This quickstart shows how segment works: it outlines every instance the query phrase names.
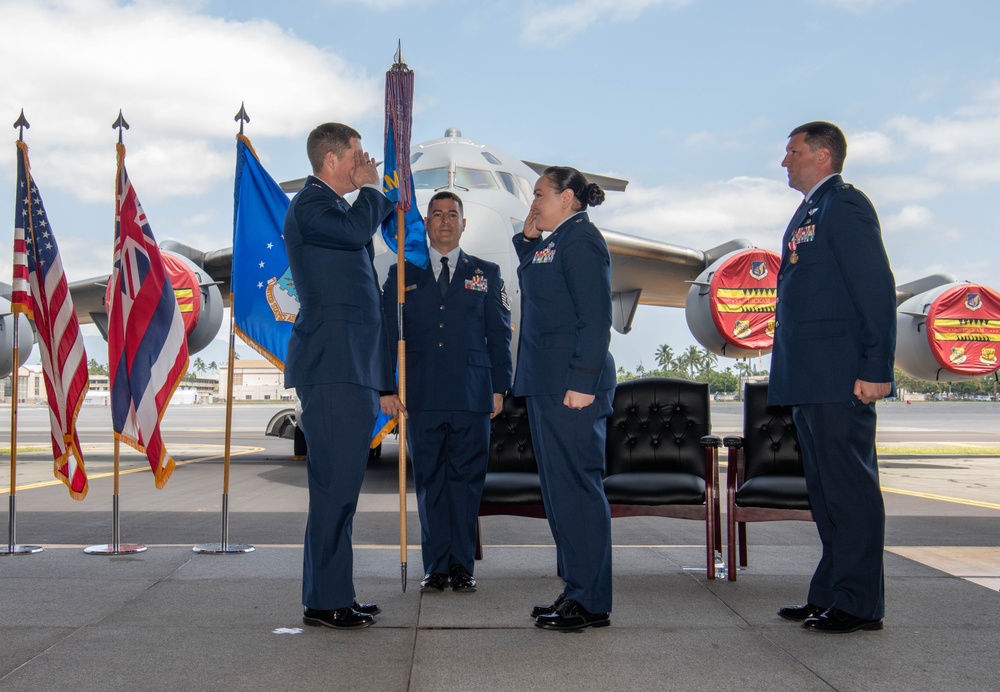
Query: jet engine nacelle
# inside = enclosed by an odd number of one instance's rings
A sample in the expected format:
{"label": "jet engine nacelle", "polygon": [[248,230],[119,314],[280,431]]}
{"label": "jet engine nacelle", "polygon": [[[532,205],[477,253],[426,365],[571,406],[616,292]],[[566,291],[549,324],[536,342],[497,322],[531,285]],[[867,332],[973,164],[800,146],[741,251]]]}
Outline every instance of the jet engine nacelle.
{"label": "jet engine nacelle", "polygon": [[895,362],[898,367],[915,378],[934,381],[954,381],[976,379],[996,372],[1000,366],[997,354],[997,345],[1000,340],[1000,294],[988,287],[972,283],[954,282],[942,285],[910,298],[901,304],[897,312],[897,341]]}
{"label": "jet engine nacelle", "polygon": [[[210,344],[218,333],[222,323],[224,305],[220,290],[213,279],[203,269],[190,259],[174,251],[161,248],[161,254],[169,276],[184,324],[189,353],[193,354],[202,350]],[[104,305],[111,305],[111,284],[109,283]]]}
{"label": "jet engine nacelle", "polygon": [[781,256],[767,250],[751,248],[734,251],[719,258],[698,276],[688,293],[685,308],[686,321],[693,336],[704,348],[718,355],[731,358],[740,358],[762,355],[770,352],[773,342],[775,315],[777,277]]}
{"label": "jet engine nacelle", "polygon": [[[0,378],[11,374],[13,370],[13,346],[14,316],[11,312],[10,301],[0,297],[0,351]],[[19,365],[27,361],[32,351],[34,339],[33,328],[27,316],[18,314],[18,327]]]}

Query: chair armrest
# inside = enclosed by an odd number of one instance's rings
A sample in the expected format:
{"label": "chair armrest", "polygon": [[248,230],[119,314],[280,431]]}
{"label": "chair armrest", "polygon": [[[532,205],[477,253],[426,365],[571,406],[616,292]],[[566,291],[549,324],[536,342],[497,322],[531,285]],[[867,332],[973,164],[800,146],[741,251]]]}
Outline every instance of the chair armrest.
{"label": "chair armrest", "polygon": [[744,437],[737,435],[725,436],[723,443],[728,448],[727,467],[727,488],[730,494],[734,493],[737,487],[742,483],[743,473]]}
{"label": "chair armrest", "polygon": [[717,448],[721,446],[722,440],[718,436],[714,435],[707,435],[702,437],[701,436],[699,443],[704,448],[712,447],[713,448]]}

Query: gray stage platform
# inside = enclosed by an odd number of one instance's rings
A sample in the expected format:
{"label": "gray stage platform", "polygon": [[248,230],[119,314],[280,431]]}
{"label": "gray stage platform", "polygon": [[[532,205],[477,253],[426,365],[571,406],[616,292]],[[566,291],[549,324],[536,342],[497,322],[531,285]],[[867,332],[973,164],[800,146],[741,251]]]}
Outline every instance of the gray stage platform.
{"label": "gray stage platform", "polygon": [[[788,522],[750,526],[750,568],[733,584],[684,568],[703,566],[703,524],[690,521],[646,517],[614,519],[615,601],[611,627],[577,634],[537,630],[527,615],[532,604],[548,602],[562,589],[554,567],[555,554],[545,521],[510,517],[484,518],[485,559],[477,566],[478,594],[419,594],[420,551],[410,548],[408,592],[400,590],[396,474],[391,454],[370,466],[355,529],[355,576],[359,600],[379,602],[384,611],[374,627],[351,633],[304,627],[300,619],[301,545],[306,505],[304,464],[287,462],[288,441],[265,441],[261,448],[239,457],[232,467],[230,541],[255,544],[256,552],[230,556],[197,555],[190,546],[219,541],[222,464],[202,450],[186,456],[203,460],[178,467],[164,491],[154,491],[149,471],[122,476],[122,540],[150,545],[146,553],[114,557],[85,555],[82,548],[110,539],[111,478],[94,475],[86,502],[72,502],[60,485],[18,491],[18,539],[46,547],[42,554],[0,557],[0,691],[205,690],[371,690],[380,692],[462,690],[995,690],[1000,679],[1000,592],[886,551],[887,611],[885,631],[836,636],[812,634],[775,616],[777,607],[802,601],[819,551],[813,524]],[[971,550],[990,559],[1000,547],[1000,504],[960,504],[887,491],[887,545]],[[905,480],[939,466],[954,478],[954,460],[930,461],[890,461],[882,483],[902,486]],[[410,497],[409,544],[419,545],[419,526]],[[261,444],[256,428],[235,444]],[[933,492],[959,494],[942,481]],[[94,453],[94,468],[108,460]]]}

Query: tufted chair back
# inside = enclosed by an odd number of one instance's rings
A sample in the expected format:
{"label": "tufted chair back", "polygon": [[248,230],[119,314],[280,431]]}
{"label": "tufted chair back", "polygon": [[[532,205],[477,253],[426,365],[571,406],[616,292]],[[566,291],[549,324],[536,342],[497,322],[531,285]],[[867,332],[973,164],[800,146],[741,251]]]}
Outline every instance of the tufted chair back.
{"label": "tufted chair back", "polygon": [[[768,383],[747,383],[744,390],[743,484],[762,476],[778,476],[802,478],[804,474],[791,408],[784,406],[768,406]],[[809,509],[806,501],[803,506],[794,508]]]}
{"label": "tufted chair back", "polygon": [[537,466],[533,450],[525,398],[508,394],[504,400],[501,413],[491,420],[491,431],[489,449],[488,473],[502,472],[537,473]]}
{"label": "tufted chair back", "polygon": [[613,402],[613,411],[608,421],[606,448],[606,474],[662,472],[666,471],[696,475],[703,479],[705,475],[704,451],[698,441],[711,432],[708,384],[670,378],[650,377],[618,384]]}

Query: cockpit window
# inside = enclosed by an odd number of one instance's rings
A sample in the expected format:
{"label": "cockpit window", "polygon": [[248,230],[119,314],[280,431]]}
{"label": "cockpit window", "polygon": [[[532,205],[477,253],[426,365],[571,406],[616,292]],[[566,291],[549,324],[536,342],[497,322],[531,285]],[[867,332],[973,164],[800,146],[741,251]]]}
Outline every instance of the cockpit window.
{"label": "cockpit window", "polygon": [[484,151],[480,154],[490,163],[496,165],[501,165],[501,161],[495,156],[489,152]]}
{"label": "cockpit window", "polygon": [[489,171],[467,168],[458,168],[456,178],[456,185],[470,189],[495,189],[499,187],[497,182],[493,175]]}
{"label": "cockpit window", "polygon": [[[473,189],[499,189],[500,185],[492,173],[488,171],[463,167],[457,169],[455,183],[458,188]],[[435,189],[447,187],[449,183],[448,168],[441,167],[412,172],[415,189]]]}
{"label": "cockpit window", "polygon": [[423,154],[423,152],[416,152],[412,154],[411,153],[410,163],[411,165],[415,163]]}
{"label": "cockpit window", "polygon": [[448,174],[447,169],[442,167],[417,171],[413,171],[412,176],[414,183],[415,189],[436,189],[448,186]]}
{"label": "cockpit window", "polygon": [[503,171],[497,171],[497,175],[505,189],[520,200],[526,205],[530,206],[533,200],[533,189],[530,183],[522,177]]}

